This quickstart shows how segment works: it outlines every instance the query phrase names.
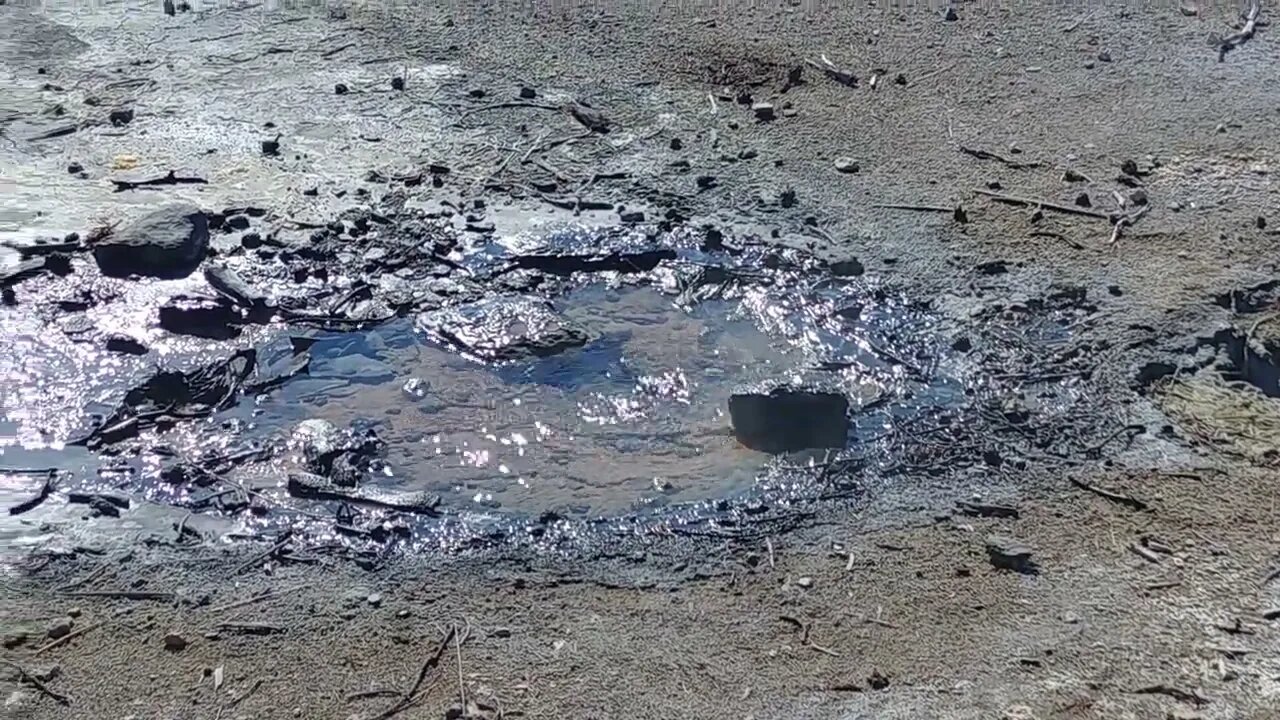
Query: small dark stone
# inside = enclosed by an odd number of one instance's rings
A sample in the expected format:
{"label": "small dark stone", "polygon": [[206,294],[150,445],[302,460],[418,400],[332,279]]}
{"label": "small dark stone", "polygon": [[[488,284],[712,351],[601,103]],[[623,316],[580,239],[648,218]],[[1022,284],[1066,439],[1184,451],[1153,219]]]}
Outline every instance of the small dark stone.
{"label": "small dark stone", "polygon": [[728,408],[735,436],[744,445],[750,448],[773,454],[818,448],[836,448],[845,446],[849,426],[847,398],[840,393],[784,386],[757,390],[743,390],[730,395]]}
{"label": "small dark stone", "polygon": [[670,141],[669,146],[671,150],[678,151],[683,149],[683,141],[679,138],[672,138]]}
{"label": "small dark stone", "polygon": [[246,217],[242,215],[233,215],[225,218],[224,222],[224,226],[231,230],[244,230],[250,228],[250,220]]}
{"label": "small dark stone", "polygon": [[645,219],[645,214],[640,211],[630,211],[621,213],[619,217],[622,223],[642,223]]}
{"label": "small dark stone", "polygon": [[979,273],[985,275],[996,275],[1008,273],[1007,261],[1001,260],[995,260],[976,265],[975,270]]}
{"label": "small dark stone", "polygon": [[953,341],[951,348],[957,352],[964,353],[970,352],[972,349],[972,341],[967,337],[960,337]]}
{"label": "small dark stone", "polygon": [[261,151],[264,156],[279,156],[280,146],[278,135],[276,139],[264,140],[261,143]]}
{"label": "small dark stone", "polygon": [[1110,295],[1115,297],[1119,297],[1123,295],[1122,289],[1117,285],[1110,285],[1107,289]]}
{"label": "small dark stone", "polygon": [[485,97],[487,93],[484,89],[478,88],[474,88],[468,91],[469,96],[475,99],[481,99]]}
{"label": "small dark stone", "polygon": [[519,91],[519,98],[527,100],[531,100],[537,98],[537,93],[534,88],[526,86],[522,86]]}
{"label": "small dark stone", "polygon": [[1128,195],[1129,202],[1136,206],[1148,205],[1149,199],[1147,192],[1143,188],[1138,188],[1131,191]]}
{"label": "small dark stone", "polygon": [[163,0],[162,7],[163,12],[168,16],[174,16],[176,13],[176,8],[174,0]]}
{"label": "small dark stone", "polygon": [[839,277],[852,277],[861,276],[865,271],[864,265],[856,258],[851,258],[834,262],[830,266],[830,271],[832,275]]}
{"label": "small dark stone", "polygon": [[1066,182],[1079,182],[1086,181],[1087,177],[1080,173],[1072,169],[1068,169],[1063,172],[1062,180]]}
{"label": "small dark stone", "polygon": [[765,122],[770,122],[776,118],[774,106],[771,103],[763,102],[752,104],[752,110],[758,121]]}
{"label": "small dark stone", "polygon": [[74,621],[69,617],[63,617],[55,620],[46,627],[46,635],[49,639],[54,640],[64,637],[70,633],[74,626]]}
{"label": "small dark stone", "polygon": [[950,22],[959,21],[959,15],[954,7],[948,7],[945,12],[943,16],[943,20]]}
{"label": "small dark stone", "polygon": [[73,162],[67,166],[67,172],[70,174],[77,174],[83,171],[83,167],[81,164]]}
{"label": "small dark stone", "polygon": [[1001,182],[997,180],[990,180],[986,182],[986,188],[993,190],[999,190],[1003,187]]}
{"label": "small dark stone", "polygon": [[405,78],[402,76],[397,76],[392,78],[391,83],[392,90],[401,91],[405,90],[406,84]]}
{"label": "small dark stone", "polygon": [[1098,61],[1106,63],[1110,63],[1112,61],[1112,57],[1109,51],[1105,50],[1099,52],[1097,57]]}
{"label": "small dark stone", "polygon": [[1121,172],[1127,175],[1136,177],[1140,174],[1137,162],[1131,159],[1125,159],[1120,166]]}
{"label": "small dark stone", "polygon": [[109,113],[108,119],[113,126],[120,127],[129,124],[134,118],[134,110],[127,108],[115,110]]}
{"label": "small dark stone", "polygon": [[890,684],[889,678],[880,673],[878,670],[874,670],[868,678],[868,685],[874,690],[882,690],[888,688]]}
{"label": "small dark stone", "polygon": [[1267,227],[1267,222],[1266,218],[1260,215],[1256,217],[1255,221],[1255,225],[1257,229],[1262,230]]}
{"label": "small dark stone", "polygon": [[953,211],[953,219],[958,223],[965,224],[969,222],[969,219],[966,211],[961,205],[957,205]]}
{"label": "small dark stone", "polygon": [[17,648],[27,643],[30,638],[26,632],[19,631],[13,633],[4,635],[2,645],[5,649],[12,650]]}
{"label": "small dark stone", "polygon": [[250,232],[241,236],[241,245],[247,249],[254,249],[260,247],[263,243],[260,233]]}
{"label": "small dark stone", "polygon": [[991,564],[998,569],[1005,569],[1024,574],[1035,574],[1039,571],[1032,558],[1033,552],[1029,546],[1011,537],[993,534],[986,537],[985,545]]}
{"label": "small dark stone", "polygon": [[334,87],[334,93],[337,95],[344,95],[349,93],[349,88],[346,84],[342,83],[336,83]]}
{"label": "small dark stone", "polygon": [[169,633],[164,637],[163,642],[165,649],[170,652],[179,652],[185,649],[189,643],[184,637],[175,633]]}
{"label": "small dark stone", "polygon": [[797,204],[797,198],[795,190],[787,187],[779,196],[779,202],[783,208],[791,208]]}
{"label": "small dark stone", "polygon": [[1074,200],[1075,205],[1084,208],[1088,208],[1092,207],[1092,202],[1088,192],[1080,192]]}
{"label": "small dark stone", "polygon": [[149,352],[148,348],[139,341],[126,335],[117,334],[109,337],[106,342],[105,346],[108,351],[124,354],[133,355],[144,355]]}
{"label": "small dark stone", "polygon": [[710,175],[701,175],[696,178],[695,182],[699,190],[705,190],[713,188],[717,185],[717,177]]}

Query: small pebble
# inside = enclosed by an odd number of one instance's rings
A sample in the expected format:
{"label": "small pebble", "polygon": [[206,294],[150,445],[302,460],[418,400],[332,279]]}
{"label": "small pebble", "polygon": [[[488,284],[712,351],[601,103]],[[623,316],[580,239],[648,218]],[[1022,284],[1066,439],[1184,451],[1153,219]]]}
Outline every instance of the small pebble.
{"label": "small pebble", "polygon": [[497,638],[507,638],[511,637],[511,630],[508,628],[498,628],[493,631],[493,636]]}
{"label": "small pebble", "polygon": [[851,158],[845,157],[836,158],[834,165],[836,170],[841,173],[850,174],[860,172],[860,165]]}
{"label": "small pebble", "polygon": [[339,614],[339,617],[344,620],[352,620],[357,617],[357,613],[353,610],[348,609],[343,611]]}
{"label": "small pebble", "polygon": [[396,617],[402,619],[410,617],[411,613],[408,609],[402,609],[396,612]]}
{"label": "small pebble", "polygon": [[405,80],[403,76],[392,77],[391,86],[393,90],[399,91],[403,91],[405,88]]}
{"label": "small pebble", "polygon": [[81,616],[82,610],[78,607],[72,607],[67,612],[68,617],[77,618]]}
{"label": "small pebble", "polygon": [[771,103],[763,102],[752,104],[752,110],[758,120],[762,122],[767,122],[775,119],[775,112],[774,107]]}
{"label": "small pebble", "polygon": [[334,87],[334,93],[337,95],[344,95],[349,92],[349,88],[346,84],[342,83],[336,83]]}
{"label": "small pebble", "polygon": [[531,87],[525,86],[520,88],[519,93],[519,97],[522,99],[531,100],[537,98],[537,93],[535,89]]}
{"label": "small pebble", "polygon": [[377,607],[381,605],[383,598],[381,594],[376,592],[369,595],[366,599],[368,603],[372,606]]}
{"label": "small pebble", "polygon": [[808,576],[804,576],[797,579],[796,585],[802,588],[811,588],[814,582],[812,578]]}
{"label": "small pebble", "polygon": [[47,638],[56,640],[70,634],[74,626],[74,621],[69,617],[56,620],[47,627],[46,632]]}
{"label": "small pebble", "polygon": [[163,641],[165,649],[171,652],[178,652],[184,650],[189,644],[185,638],[175,633],[169,633],[164,637]]}
{"label": "small pebble", "polygon": [[1104,50],[1099,53],[1097,57],[1098,61],[1106,63],[1112,62],[1112,57],[1109,51]]}
{"label": "small pebble", "polygon": [[948,22],[954,22],[959,20],[959,15],[954,7],[948,7],[943,15],[943,19]]}

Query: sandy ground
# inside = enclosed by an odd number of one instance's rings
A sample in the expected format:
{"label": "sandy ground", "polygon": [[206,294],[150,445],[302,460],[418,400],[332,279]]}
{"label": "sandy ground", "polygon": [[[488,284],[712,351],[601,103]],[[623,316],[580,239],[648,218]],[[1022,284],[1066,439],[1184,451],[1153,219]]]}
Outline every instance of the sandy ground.
{"label": "sandy ground", "polygon": [[[1102,342],[1095,382],[1113,397],[1114,420],[1149,423],[1135,451],[1074,463],[1030,462],[982,477],[986,500],[1016,507],[1018,518],[970,517],[953,511],[977,478],[901,478],[903,486],[856,508],[829,507],[804,529],[736,541],[649,540],[641,551],[582,557],[403,558],[373,573],[319,554],[314,564],[246,563],[259,548],[116,547],[37,555],[12,567],[3,584],[6,717],[195,718],[684,717],[1277,718],[1277,518],[1269,456],[1236,454],[1169,419],[1128,381],[1152,353],[1210,335],[1232,320],[1213,296],[1275,277],[1278,95],[1268,89],[1280,64],[1269,26],[1221,61],[1205,38],[1231,32],[1239,8],[1223,5],[1092,6],[960,4],[955,22],[928,8],[611,4],[528,13],[494,2],[454,9],[220,10],[165,16],[151,3],[36,15],[10,1],[3,12],[5,185],[0,214],[7,233],[59,233],[137,211],[151,196],[110,192],[115,157],[137,154],[145,171],[189,168],[212,181],[197,197],[211,204],[268,200],[300,217],[331,211],[332,191],[354,185],[371,168],[390,174],[433,161],[452,167],[452,195],[502,197],[550,174],[613,203],[740,223],[843,259],[854,255],[883,279],[958,315],[1078,284],[1099,307],[1090,332]],[[1101,212],[1120,212],[1111,192],[1129,193],[1141,182],[1151,209],[1115,239],[1109,221],[992,202],[973,191],[984,188],[1072,207],[1082,191]],[[525,84],[550,105],[584,97],[617,123],[610,135],[575,138],[525,164],[523,154],[582,131],[566,114],[538,108],[489,108],[514,99]],[[992,567],[983,546],[992,532],[1029,544],[1041,571],[1031,576]],[[782,91],[790,69],[825,56],[860,79],[852,89],[806,65],[801,84]],[[285,159],[266,163],[257,151],[268,130],[281,133]],[[50,648],[47,629],[72,613],[76,636]],[[966,224],[949,213],[877,207],[899,203],[965,208]],[[136,110],[126,129],[101,123],[111,106]],[[30,139],[70,120],[81,129],[44,142]],[[153,600],[75,594],[85,592],[160,592]],[[749,102],[772,102],[776,119],[759,123]],[[974,266],[1003,259],[1010,272],[989,278]],[[528,223],[534,208],[513,201],[512,223]],[[624,167],[625,181],[589,180]],[[1121,172],[1126,160],[1142,165],[1140,179]],[[836,170],[839,157],[858,163],[858,173]],[[67,174],[68,162],[83,164],[87,180]],[[1238,419],[1214,432],[1246,434]],[[405,92],[390,90],[392,76],[407,77]]]}

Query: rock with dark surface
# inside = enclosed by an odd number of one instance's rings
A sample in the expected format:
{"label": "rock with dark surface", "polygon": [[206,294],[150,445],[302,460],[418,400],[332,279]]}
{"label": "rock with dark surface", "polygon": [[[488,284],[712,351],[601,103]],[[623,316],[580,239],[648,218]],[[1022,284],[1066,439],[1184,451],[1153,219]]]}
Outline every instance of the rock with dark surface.
{"label": "rock with dark surface", "polygon": [[70,633],[74,626],[74,621],[69,617],[64,617],[53,621],[46,629],[46,635],[49,639],[54,640],[64,637]]}
{"label": "rock with dark surface", "polygon": [[733,430],[739,442],[750,448],[773,454],[820,448],[839,448],[845,445],[849,428],[848,400],[842,393],[813,389],[792,387],[783,385],[739,391],[729,396],[728,407]]}
{"label": "rock with dark surface", "polygon": [[179,652],[185,649],[189,643],[184,637],[176,633],[168,633],[163,639],[163,644],[165,649],[170,652]]}
{"label": "rock with dark surface", "polygon": [[1033,552],[1028,545],[1011,537],[995,534],[986,537],[985,546],[991,563],[994,567],[1024,574],[1036,574],[1039,570],[1032,558]]}
{"label": "rock with dark surface", "polygon": [[591,339],[585,330],[559,316],[549,302],[525,298],[494,298],[424,313],[418,317],[417,325],[419,329],[483,361],[500,362],[551,356],[585,344]]}
{"label": "rock with dark surface", "polygon": [[234,339],[242,333],[239,324],[244,318],[232,303],[223,300],[183,296],[175,296],[158,309],[159,326],[173,334],[188,335],[217,340]]}
{"label": "rock with dark surface", "polygon": [[118,277],[137,275],[172,279],[189,276],[205,257],[208,249],[209,231],[206,214],[195,205],[176,203],[161,207],[118,229],[106,238],[96,243],[94,250],[95,260],[104,275]]}

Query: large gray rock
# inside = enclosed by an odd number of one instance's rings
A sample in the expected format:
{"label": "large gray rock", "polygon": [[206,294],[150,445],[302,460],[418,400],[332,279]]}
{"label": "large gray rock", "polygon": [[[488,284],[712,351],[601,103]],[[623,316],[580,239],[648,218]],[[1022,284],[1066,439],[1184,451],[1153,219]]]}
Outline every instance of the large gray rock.
{"label": "large gray rock", "polygon": [[100,269],[105,275],[118,277],[136,275],[164,278],[181,278],[191,274],[207,254],[209,236],[207,216],[197,207],[183,202],[161,207],[123,226],[95,245],[94,254]]}
{"label": "large gray rock", "polygon": [[744,445],[750,448],[774,454],[821,448],[841,448],[845,445],[849,428],[848,401],[844,393],[786,386],[773,386],[735,392],[728,400],[728,408],[735,436]]}

